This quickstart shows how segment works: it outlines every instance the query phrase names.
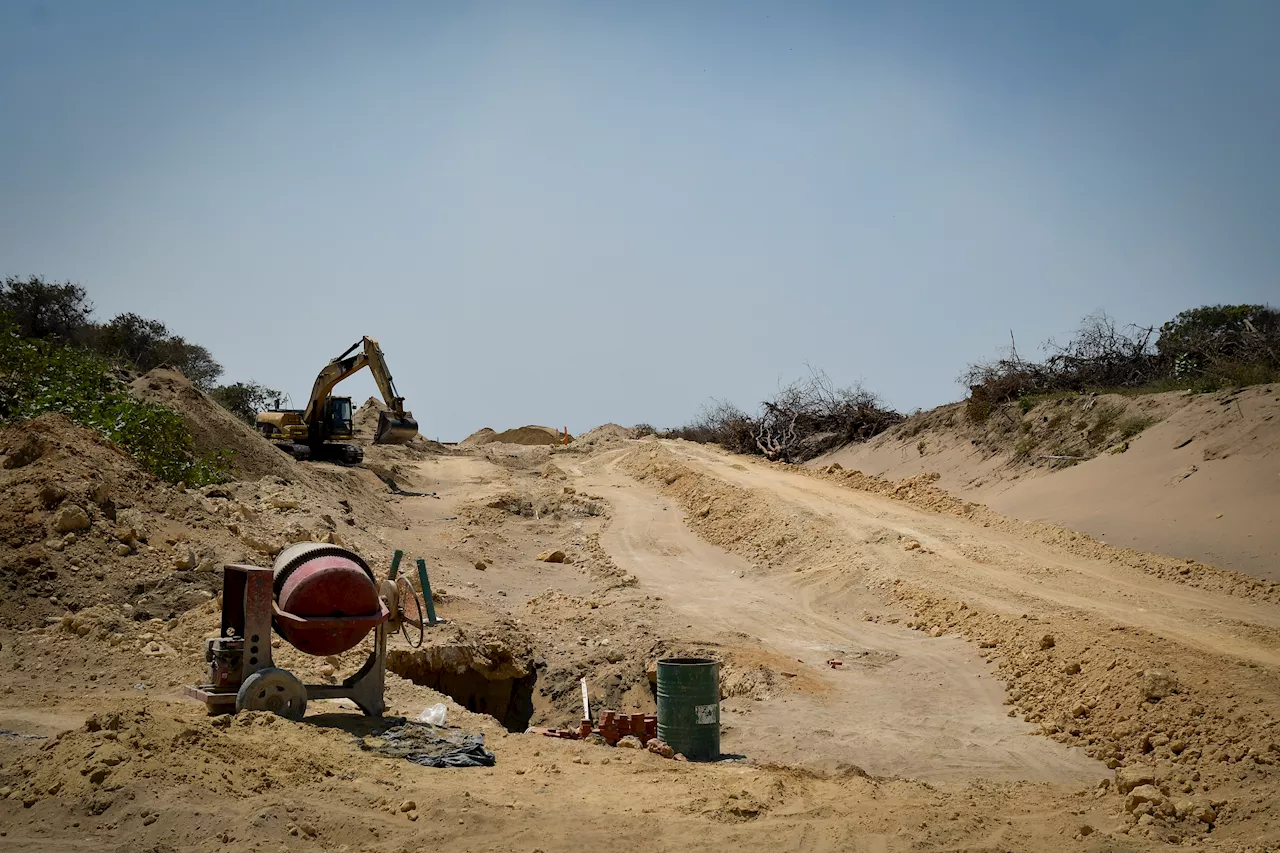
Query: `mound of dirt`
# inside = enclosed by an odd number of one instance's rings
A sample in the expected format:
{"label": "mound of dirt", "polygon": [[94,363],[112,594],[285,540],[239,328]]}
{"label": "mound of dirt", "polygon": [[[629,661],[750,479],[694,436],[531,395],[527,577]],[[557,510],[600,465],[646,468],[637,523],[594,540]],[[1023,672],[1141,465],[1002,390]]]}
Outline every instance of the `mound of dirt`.
{"label": "mound of dirt", "polygon": [[250,427],[195,387],[178,371],[157,367],[137,379],[130,385],[131,392],[139,398],[172,408],[180,414],[192,434],[195,450],[202,454],[216,454],[227,450],[231,452],[230,464],[232,471],[240,478],[253,478],[271,475],[288,478],[296,476],[297,463]]}
{"label": "mound of dirt", "polygon": [[564,439],[564,433],[549,427],[534,425],[528,425],[520,428],[509,429],[500,433],[486,427],[474,433],[459,443],[459,446],[472,447],[492,443],[502,443],[532,446],[545,445],[560,445]]}
{"label": "mound of dirt", "polygon": [[[355,411],[353,418],[353,430],[355,443],[365,446],[365,466],[377,465],[385,467],[407,462],[418,461],[450,451],[443,444],[426,438],[419,434],[406,443],[399,445],[386,444],[377,446],[372,443],[376,433],[380,414],[388,410],[385,404],[376,398],[371,397]],[[402,474],[403,479],[410,479]]]}
{"label": "mound of dirt", "polygon": [[469,447],[483,445],[491,442],[497,433],[492,428],[486,427],[471,434],[458,443],[459,447]]}
{"label": "mound of dirt", "polygon": [[634,430],[623,427],[617,424],[609,423],[594,428],[573,441],[568,449],[581,452],[590,452],[607,447],[619,444],[634,437]]}
{"label": "mound of dirt", "polygon": [[611,439],[625,440],[633,437],[633,430],[614,423],[607,423],[591,430],[581,436],[579,440],[586,440],[597,441]]}
{"label": "mound of dirt", "polygon": [[371,442],[375,436],[380,414],[388,410],[386,405],[376,398],[370,396],[353,414],[353,431],[356,439],[365,442]]}
{"label": "mound of dirt", "polygon": [[389,550],[371,530],[389,523],[385,486],[369,471],[319,465],[297,466],[292,479],[268,476],[252,482],[238,481],[194,490],[167,484],[139,468],[131,458],[96,434],[56,413],[0,429],[4,459],[0,474],[0,581],[0,624],[9,629],[39,625],[43,619],[98,604],[127,605],[133,618],[169,617],[208,600],[221,585],[221,565],[234,561],[267,566],[281,548],[296,541],[340,541],[356,548],[373,563],[389,560]]}

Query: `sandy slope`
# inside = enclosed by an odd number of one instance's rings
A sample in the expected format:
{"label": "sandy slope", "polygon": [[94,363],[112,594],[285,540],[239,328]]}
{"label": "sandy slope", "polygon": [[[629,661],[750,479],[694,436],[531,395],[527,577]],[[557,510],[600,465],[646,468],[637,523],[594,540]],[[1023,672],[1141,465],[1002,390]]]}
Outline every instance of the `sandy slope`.
{"label": "sandy slope", "polygon": [[1012,465],[1007,454],[992,455],[973,445],[959,426],[933,428],[904,437],[888,436],[830,454],[813,463],[818,466],[838,462],[844,467],[896,479],[928,471],[940,473],[939,486],[959,496],[983,502],[998,511],[1018,518],[1056,522],[1115,544],[1202,561],[1272,580],[1280,580],[1280,525],[1273,524],[1280,493],[1280,385],[1214,395],[1162,395],[1151,403],[1164,419],[1130,441],[1126,452],[1103,454],[1062,470]]}
{"label": "sandy slope", "polygon": [[[875,494],[859,479],[770,465],[683,443],[619,440],[593,452],[518,447],[396,462],[433,497],[391,496],[353,513],[354,526],[382,558],[393,547],[428,560],[446,625],[433,638],[453,656],[496,659],[527,640],[536,656],[538,722],[562,723],[575,712],[579,677],[588,677],[593,706],[653,709],[646,669],[656,656],[702,650],[724,660],[724,748],[738,757],[727,763],[695,766],[622,750],[508,733],[450,702],[450,721],[486,735],[499,758],[496,768],[439,772],[377,757],[360,748],[363,718],[321,702],[301,724],[253,714],[213,722],[177,691],[201,670],[200,639],[218,626],[212,601],[172,620],[132,623],[105,607],[48,626],[0,632],[0,729],[0,838],[13,850],[410,850],[430,843],[461,850],[928,850],[1149,850],[1171,845],[1258,852],[1280,844],[1275,816],[1280,615],[1273,590],[1190,566],[1186,577],[1130,552],[1086,547],[1046,528],[1000,524],[990,512],[955,513],[920,488]],[[388,698],[394,712],[413,713],[442,698],[434,690],[392,677]],[[1149,802],[1114,793],[1113,770],[1150,776]],[[325,662],[280,648],[280,662],[315,679]],[[1168,669],[1175,691],[1151,698],[1146,682]],[[259,512],[302,517],[314,508],[289,502]],[[534,558],[550,547],[565,551],[563,564]],[[358,652],[338,660],[340,673],[358,663]]]}

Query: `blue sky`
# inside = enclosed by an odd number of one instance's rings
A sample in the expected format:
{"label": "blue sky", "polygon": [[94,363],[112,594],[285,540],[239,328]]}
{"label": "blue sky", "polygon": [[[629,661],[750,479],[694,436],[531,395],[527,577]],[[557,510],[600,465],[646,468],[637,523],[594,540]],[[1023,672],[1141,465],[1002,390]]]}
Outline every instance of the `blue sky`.
{"label": "blue sky", "polygon": [[[428,435],[448,439],[533,422],[584,430],[604,421],[680,424],[713,396],[749,406],[815,364],[841,384],[860,380],[902,409],[934,406],[962,395],[955,380],[969,361],[994,355],[1013,329],[1024,353],[1102,307],[1122,321],[1156,323],[1187,307],[1212,302],[1279,302],[1280,145],[1280,4],[1268,2],[558,3],[11,3],[0,6],[0,272],[82,282],[104,318],[126,310],[154,317],[215,352],[231,380],[250,378],[303,397],[319,367],[365,333],[381,340],[400,387]],[[359,399],[375,390],[367,377],[341,387]]]}

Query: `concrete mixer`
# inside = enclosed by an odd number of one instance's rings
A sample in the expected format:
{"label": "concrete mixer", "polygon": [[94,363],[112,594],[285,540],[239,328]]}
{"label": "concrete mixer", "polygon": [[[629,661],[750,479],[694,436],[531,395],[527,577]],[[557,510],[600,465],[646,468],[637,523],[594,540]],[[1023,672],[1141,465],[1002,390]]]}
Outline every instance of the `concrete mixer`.
{"label": "concrete mixer", "polygon": [[[365,560],[349,549],[325,543],[300,542],[280,552],[271,569],[242,565],[225,565],[220,636],[206,640],[205,659],[208,664],[208,684],[185,687],[186,694],[206,703],[211,713],[264,709],[293,720],[302,720],[308,700],[350,698],[367,715],[380,717],[384,709],[384,676],[388,631],[417,629],[417,645],[421,645],[424,624],[422,603],[406,577],[396,577],[399,553],[388,578],[379,582]],[[306,653],[322,657],[352,650],[373,630],[375,647],[360,670],[339,684],[306,685],[294,674],[273,664],[271,639],[273,629],[287,642]]]}

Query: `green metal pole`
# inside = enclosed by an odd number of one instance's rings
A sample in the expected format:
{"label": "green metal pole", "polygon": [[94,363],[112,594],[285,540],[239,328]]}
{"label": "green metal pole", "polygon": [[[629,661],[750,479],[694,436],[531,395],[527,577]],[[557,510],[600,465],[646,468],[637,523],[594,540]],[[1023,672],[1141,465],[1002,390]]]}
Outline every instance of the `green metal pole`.
{"label": "green metal pole", "polygon": [[394,581],[398,574],[400,563],[403,557],[403,551],[398,549],[394,551],[390,570],[389,579]]}
{"label": "green metal pole", "polygon": [[424,601],[427,611],[429,625],[435,625],[438,621],[435,611],[432,594],[426,567],[425,559],[419,558],[417,561],[417,568],[421,586]]}

